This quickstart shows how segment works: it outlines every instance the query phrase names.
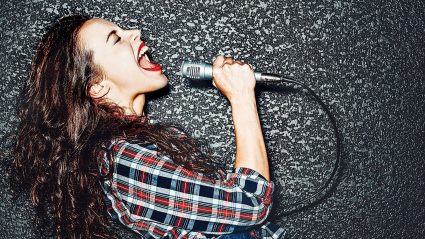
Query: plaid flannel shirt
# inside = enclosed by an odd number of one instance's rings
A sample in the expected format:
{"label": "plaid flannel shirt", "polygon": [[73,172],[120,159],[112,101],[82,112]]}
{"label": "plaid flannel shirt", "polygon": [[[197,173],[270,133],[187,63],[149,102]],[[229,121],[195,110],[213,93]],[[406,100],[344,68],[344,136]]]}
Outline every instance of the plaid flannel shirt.
{"label": "plaid flannel shirt", "polygon": [[190,171],[175,163],[168,157],[157,153],[155,144],[147,146],[142,146],[119,139],[111,142],[100,166],[100,171],[104,174],[108,173],[109,167],[109,157],[113,157],[113,176],[111,181],[107,180],[100,182],[105,194],[105,201],[111,218],[120,222],[144,238],[217,238],[223,234],[242,231],[249,231],[255,238],[285,238],[286,230],[265,220],[272,206],[271,198],[274,188],[273,182],[267,180],[257,172],[251,169],[241,167],[235,168],[233,172],[228,172],[225,180],[214,181],[201,174]]}

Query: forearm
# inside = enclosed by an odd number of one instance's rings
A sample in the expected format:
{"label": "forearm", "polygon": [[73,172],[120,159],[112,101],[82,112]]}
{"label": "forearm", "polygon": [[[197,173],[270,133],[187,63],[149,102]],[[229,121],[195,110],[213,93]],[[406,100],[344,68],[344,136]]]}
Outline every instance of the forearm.
{"label": "forearm", "polygon": [[249,97],[244,97],[243,100],[235,100],[231,102],[232,110],[232,115],[234,124],[236,140],[236,154],[235,167],[244,167],[252,169],[258,172],[268,180],[270,181],[268,160],[263,136],[258,114],[254,93]]}

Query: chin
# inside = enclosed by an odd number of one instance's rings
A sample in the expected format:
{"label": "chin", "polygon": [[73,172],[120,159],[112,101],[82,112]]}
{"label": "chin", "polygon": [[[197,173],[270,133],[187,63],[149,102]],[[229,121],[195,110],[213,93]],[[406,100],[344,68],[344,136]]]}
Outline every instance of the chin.
{"label": "chin", "polygon": [[166,87],[164,86],[168,85],[168,79],[165,75],[161,75],[163,76],[161,80],[160,80],[163,86],[160,88]]}
{"label": "chin", "polygon": [[154,89],[154,91],[157,90],[159,90],[167,86],[168,84],[168,79],[164,74],[163,77],[156,79],[153,81],[155,82],[154,85],[152,85]]}

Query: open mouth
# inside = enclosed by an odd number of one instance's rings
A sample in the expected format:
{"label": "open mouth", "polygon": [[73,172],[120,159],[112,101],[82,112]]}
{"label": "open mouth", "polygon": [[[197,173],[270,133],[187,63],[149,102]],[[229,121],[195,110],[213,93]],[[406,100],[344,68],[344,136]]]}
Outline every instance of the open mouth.
{"label": "open mouth", "polygon": [[139,66],[145,70],[150,71],[158,71],[162,70],[162,66],[160,64],[151,62],[147,52],[149,48],[146,46],[144,41],[142,41],[138,49],[137,60]]}

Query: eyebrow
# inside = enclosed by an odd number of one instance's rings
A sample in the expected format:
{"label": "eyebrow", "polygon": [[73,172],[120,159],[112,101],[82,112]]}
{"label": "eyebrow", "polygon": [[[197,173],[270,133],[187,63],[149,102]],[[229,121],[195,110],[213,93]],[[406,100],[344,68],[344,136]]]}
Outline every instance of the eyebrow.
{"label": "eyebrow", "polygon": [[116,34],[117,31],[116,30],[112,30],[108,35],[106,40],[106,44],[108,42],[109,38],[112,34]]}

